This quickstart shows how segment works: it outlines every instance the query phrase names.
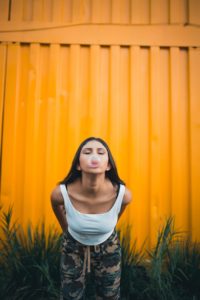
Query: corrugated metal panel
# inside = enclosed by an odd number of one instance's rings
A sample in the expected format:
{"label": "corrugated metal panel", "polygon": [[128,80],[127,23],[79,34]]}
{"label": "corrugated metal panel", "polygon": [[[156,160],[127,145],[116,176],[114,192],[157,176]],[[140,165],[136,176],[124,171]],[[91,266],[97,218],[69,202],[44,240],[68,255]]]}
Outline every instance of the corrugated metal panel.
{"label": "corrugated metal panel", "polygon": [[198,48],[190,49],[189,54],[189,78],[190,88],[189,93],[190,105],[189,116],[190,124],[189,122],[190,130],[190,165],[191,170],[190,185],[191,189],[190,200],[190,210],[192,235],[194,239],[199,239],[199,233],[200,229],[199,222],[200,200],[199,202],[200,196],[200,189],[199,185],[200,171],[200,87],[198,77],[199,79],[200,61],[200,49]]}
{"label": "corrugated metal panel", "polygon": [[[150,46],[92,45],[83,45],[24,43],[1,43],[0,48],[0,92],[2,136],[1,201],[5,207],[14,202],[15,214],[24,225],[29,219],[35,224],[43,216],[49,224],[56,221],[50,206],[49,195],[55,184],[67,173],[76,148],[83,139],[91,135],[100,136],[108,142],[115,158],[121,176],[133,192],[134,201],[128,209],[121,222],[128,222],[133,225],[133,236],[137,238],[140,245],[147,236],[153,244],[158,226],[170,214],[175,215],[177,227],[190,232],[193,239],[200,238],[200,225],[198,217],[200,210],[200,190],[198,182],[200,177],[200,89],[198,81],[200,66],[200,48],[191,48]],[[134,24],[169,24],[186,23],[190,20],[200,22],[194,9],[196,1],[124,1],[120,0],[110,1],[25,1],[0,1],[0,20],[26,21],[74,22]],[[187,4],[191,6],[189,13]]]}
{"label": "corrugated metal panel", "polygon": [[0,0],[0,21],[9,20],[14,21],[18,20],[25,21],[50,21],[48,22],[58,21],[62,23],[71,22],[115,23],[126,24],[175,24],[179,23],[190,24],[200,24],[200,2],[197,0],[120,0],[25,0]]}

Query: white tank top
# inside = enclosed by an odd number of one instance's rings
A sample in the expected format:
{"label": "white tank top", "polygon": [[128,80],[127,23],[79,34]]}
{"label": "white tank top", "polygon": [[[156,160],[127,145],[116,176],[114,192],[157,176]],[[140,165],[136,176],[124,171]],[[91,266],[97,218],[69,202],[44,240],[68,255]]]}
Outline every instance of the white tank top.
{"label": "white tank top", "polygon": [[117,223],[119,213],[121,209],[122,201],[124,196],[125,190],[125,186],[120,183],[119,192],[115,202],[110,210],[104,213],[94,214],[87,214],[79,212],[73,205],[70,199],[65,185],[60,183],[60,188],[64,201],[68,226],[68,230],[74,239],[81,243],[85,245],[97,245],[104,242],[112,233]]}

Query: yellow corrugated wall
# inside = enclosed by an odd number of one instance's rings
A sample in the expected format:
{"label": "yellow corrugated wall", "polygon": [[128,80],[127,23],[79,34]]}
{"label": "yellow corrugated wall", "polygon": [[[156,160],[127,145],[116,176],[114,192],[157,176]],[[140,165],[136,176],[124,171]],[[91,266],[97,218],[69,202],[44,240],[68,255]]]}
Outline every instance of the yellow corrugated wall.
{"label": "yellow corrugated wall", "polygon": [[[195,43],[195,36],[191,40],[181,42],[177,33],[171,36],[153,35],[151,30],[174,28],[188,26],[199,34],[200,18],[200,1],[170,0],[38,0],[0,0],[0,87],[1,203],[4,208],[14,204],[14,214],[23,225],[29,220],[35,225],[43,216],[48,224],[56,223],[50,204],[50,193],[56,183],[64,177],[68,171],[75,151],[82,140],[89,136],[99,136],[107,141],[115,158],[121,178],[125,180],[133,195],[133,201],[122,218],[121,223],[130,223],[133,227],[132,234],[140,246],[147,237],[150,246],[155,241],[157,229],[169,215],[175,216],[176,228],[188,231],[193,240],[200,239],[200,112],[200,45]],[[62,28],[62,24],[87,25],[84,36],[53,36],[53,26]],[[119,37],[111,36],[111,26],[106,35],[90,30],[92,24],[101,28],[101,24],[119,26]],[[145,24],[151,32],[150,38],[144,31],[144,40],[138,35],[133,36],[134,42],[123,34],[122,30],[141,30]],[[35,27],[50,26],[49,31],[35,33]],[[25,30],[17,37],[19,31],[17,26]],[[55,42],[57,38],[64,42]]]}

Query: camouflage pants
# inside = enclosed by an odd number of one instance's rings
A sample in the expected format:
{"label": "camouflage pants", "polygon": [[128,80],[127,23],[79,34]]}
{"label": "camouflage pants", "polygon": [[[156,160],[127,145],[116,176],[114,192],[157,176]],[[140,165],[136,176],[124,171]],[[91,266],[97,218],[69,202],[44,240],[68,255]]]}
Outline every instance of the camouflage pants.
{"label": "camouflage pants", "polygon": [[96,293],[96,300],[115,300],[120,299],[120,288],[121,266],[121,249],[118,237],[115,230],[110,237],[106,241],[99,245],[95,246],[85,246],[77,241],[67,232],[64,233],[63,238],[63,242],[61,256],[61,296],[60,300],[68,300],[73,299],[80,300],[84,299],[86,273],[90,271],[90,267],[92,270],[92,274],[94,274],[94,281]]}

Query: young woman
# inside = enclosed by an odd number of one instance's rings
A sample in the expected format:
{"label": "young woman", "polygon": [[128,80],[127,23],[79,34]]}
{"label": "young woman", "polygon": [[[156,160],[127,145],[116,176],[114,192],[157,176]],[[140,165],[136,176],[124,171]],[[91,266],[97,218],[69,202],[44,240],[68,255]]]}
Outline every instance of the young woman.
{"label": "young woman", "polygon": [[131,200],[131,193],[125,186],[124,182],[119,178],[116,166],[111,153],[107,144],[101,138],[90,137],[81,143],[74,157],[71,168],[67,176],[55,188],[51,194],[51,201],[53,210],[63,231],[63,242],[61,256],[61,300],[84,299],[85,283],[85,276],[87,272],[93,271],[96,290],[96,299],[100,299],[104,300],[109,299],[120,299],[120,283],[121,269],[120,265],[121,257],[121,250],[119,241],[115,227],[119,217]]}

